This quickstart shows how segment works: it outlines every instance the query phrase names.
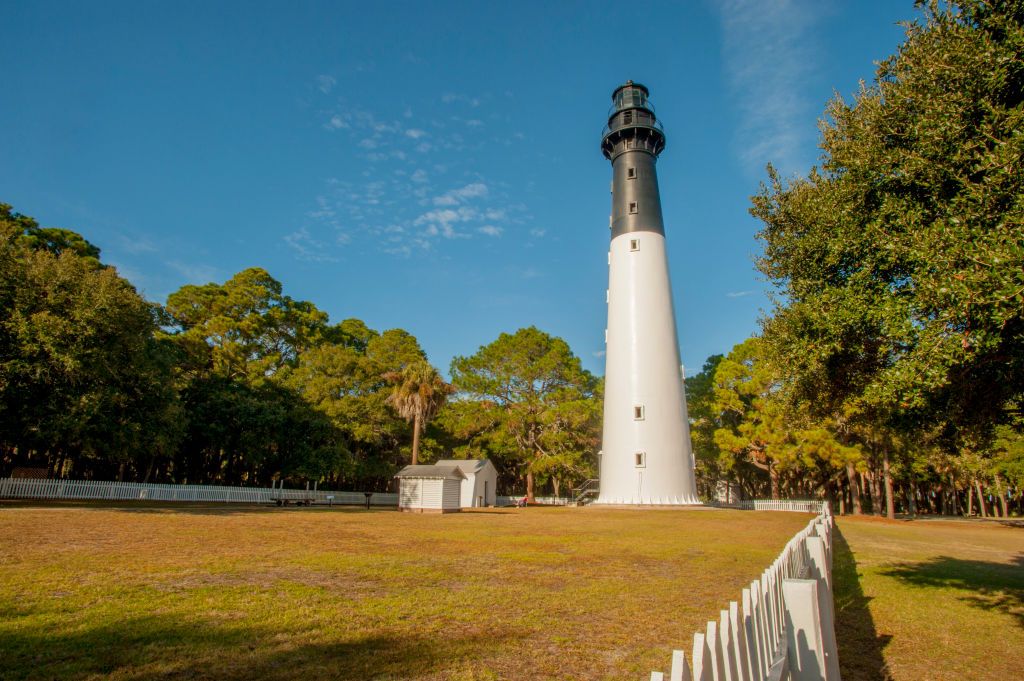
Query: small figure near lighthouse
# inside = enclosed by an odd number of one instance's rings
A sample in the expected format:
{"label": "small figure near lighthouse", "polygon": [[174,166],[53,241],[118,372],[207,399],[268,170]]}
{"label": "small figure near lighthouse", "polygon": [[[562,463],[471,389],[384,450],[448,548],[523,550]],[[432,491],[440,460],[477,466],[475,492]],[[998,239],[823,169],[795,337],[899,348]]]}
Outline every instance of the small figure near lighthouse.
{"label": "small figure near lighthouse", "polygon": [[658,157],[665,147],[665,134],[648,99],[650,93],[645,86],[629,81],[615,90],[601,148],[613,168],[607,328],[603,436],[598,504],[647,505],[691,505],[700,503],[696,495],[693,460],[665,244],[665,236],[656,167]]}

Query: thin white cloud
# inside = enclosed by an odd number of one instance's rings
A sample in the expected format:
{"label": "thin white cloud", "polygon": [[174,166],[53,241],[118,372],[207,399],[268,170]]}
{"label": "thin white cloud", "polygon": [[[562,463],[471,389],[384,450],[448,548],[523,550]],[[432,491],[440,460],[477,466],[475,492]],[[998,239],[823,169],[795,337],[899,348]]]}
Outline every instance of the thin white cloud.
{"label": "thin white cloud", "polygon": [[186,279],[187,282],[193,284],[203,284],[216,281],[220,278],[218,269],[212,266],[200,264],[187,263],[177,260],[170,260],[163,263]]}
{"label": "thin white cloud", "polygon": [[316,77],[317,86],[320,91],[325,94],[329,94],[338,81],[332,76],[323,74]]}
{"label": "thin white cloud", "polygon": [[494,237],[499,237],[503,233],[503,229],[499,227],[492,225],[483,225],[485,226],[479,227],[477,231],[483,234]]}
{"label": "thin white cloud", "polygon": [[738,298],[747,296],[752,295],[755,291],[748,290],[744,291],[729,292],[724,295],[730,298]]}
{"label": "thin white cloud", "polygon": [[119,240],[119,245],[120,249],[132,255],[137,255],[145,253],[150,253],[158,251],[157,246],[147,239],[140,237],[134,237],[130,238],[122,235]]}
{"label": "thin white cloud", "polygon": [[[293,251],[298,259],[310,262],[336,262],[338,259],[328,253],[326,244],[312,237],[307,228],[303,227],[287,235],[283,239]],[[343,244],[345,235],[339,233],[336,243]]]}
{"label": "thin white cloud", "polygon": [[464,94],[452,93],[446,93],[441,96],[441,101],[446,104],[451,104],[455,103],[466,104],[474,108],[479,106],[481,102],[480,98],[476,97],[472,97]]}
{"label": "thin white cloud", "polygon": [[718,0],[717,5],[723,38],[726,71],[731,91],[741,119],[734,141],[740,161],[751,172],[760,172],[769,161],[786,174],[804,171],[813,159],[815,132],[813,124],[817,113],[803,86],[815,74],[815,26],[829,10],[828,4],[813,0]]}
{"label": "thin white cloud", "polygon": [[427,132],[421,129],[415,128],[411,128],[406,130],[405,131],[405,135],[410,138],[416,140],[427,135]]}
{"label": "thin white cloud", "polygon": [[433,199],[434,205],[441,206],[453,206],[463,204],[472,199],[483,197],[487,195],[489,190],[486,184],[479,182],[475,182],[456,189],[451,190]]}
{"label": "thin white cloud", "polygon": [[600,358],[605,356],[607,351],[603,350],[599,350],[597,351],[593,351],[591,354],[595,357]]}
{"label": "thin white cloud", "polygon": [[541,228],[534,228],[529,231],[531,236],[538,238],[542,237],[546,234],[546,230]]}
{"label": "thin white cloud", "polygon": [[329,130],[336,130],[350,127],[347,121],[340,115],[332,115],[328,122],[324,124],[324,127]]}

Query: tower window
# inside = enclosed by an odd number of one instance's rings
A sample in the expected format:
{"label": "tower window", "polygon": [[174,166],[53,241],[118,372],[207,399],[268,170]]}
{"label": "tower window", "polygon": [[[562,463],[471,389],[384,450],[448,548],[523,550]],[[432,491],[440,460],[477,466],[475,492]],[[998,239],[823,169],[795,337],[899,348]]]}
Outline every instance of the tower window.
{"label": "tower window", "polygon": [[629,167],[631,168],[627,168],[627,179],[635,179],[636,177],[636,168],[634,167]]}
{"label": "tower window", "polygon": [[634,239],[630,240],[630,250],[633,251],[638,251],[639,249],[639,240],[637,239]]}
{"label": "tower window", "polygon": [[646,457],[645,452],[636,452],[634,456],[635,456],[635,467],[640,468],[644,468],[646,465]]}
{"label": "tower window", "polygon": [[644,420],[645,416],[645,410],[643,405],[636,405],[633,407],[634,417],[635,420]]}
{"label": "tower window", "polygon": [[636,202],[630,202],[629,205],[629,213],[632,214],[637,214],[638,210],[638,203]]}

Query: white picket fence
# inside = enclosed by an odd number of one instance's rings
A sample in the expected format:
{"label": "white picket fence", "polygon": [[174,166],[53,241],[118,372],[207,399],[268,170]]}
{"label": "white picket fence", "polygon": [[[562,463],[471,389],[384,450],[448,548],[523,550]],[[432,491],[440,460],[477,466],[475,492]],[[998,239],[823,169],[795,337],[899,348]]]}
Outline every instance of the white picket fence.
{"label": "white picket fence", "polygon": [[[338,491],[204,485],[189,485],[80,480],[61,480],[0,478],[0,498],[15,499],[89,500],[236,503],[258,504],[285,501],[292,503],[308,501],[315,504],[362,505],[366,503],[364,494],[360,492],[342,492]],[[373,493],[370,504],[376,506],[397,506],[399,496],[394,493]],[[535,503],[545,505],[568,505],[569,498],[537,497]],[[513,506],[522,499],[522,495],[514,496],[498,496],[495,501],[497,506]]]}
{"label": "white picket fence", "polygon": [[785,511],[809,513],[822,513],[827,506],[827,502],[819,500],[798,499],[794,500],[756,499],[731,502],[713,502],[709,505],[721,508],[730,508],[746,510],[773,511]]}
{"label": "white picket fence", "polygon": [[[673,650],[669,681],[840,681],[834,623],[831,568],[833,519],[828,505],[819,503],[819,515],[789,541],[780,555],[760,577],[742,590],[741,602],[732,601],[716,621],[708,622],[705,631],[694,634],[692,656],[688,662],[682,650]],[[786,505],[801,502],[770,501],[775,510],[797,510]],[[653,671],[650,681],[665,681],[664,672]]]}
{"label": "white picket fence", "polygon": [[[293,503],[306,502],[321,504],[362,505],[366,503],[365,494],[358,492],[344,492],[325,490],[311,490],[256,487],[239,487],[208,485],[180,485],[106,481],[19,479],[0,479],[0,498],[13,499],[90,500],[234,503],[257,504],[283,502]],[[397,506],[398,495],[394,493],[374,493],[370,500],[372,506]]]}
{"label": "white picket fence", "polygon": [[[535,497],[534,503],[538,505],[563,506],[569,505],[572,500],[565,497]],[[521,494],[520,495],[504,496],[496,496],[495,506],[516,506],[521,502],[525,495]]]}

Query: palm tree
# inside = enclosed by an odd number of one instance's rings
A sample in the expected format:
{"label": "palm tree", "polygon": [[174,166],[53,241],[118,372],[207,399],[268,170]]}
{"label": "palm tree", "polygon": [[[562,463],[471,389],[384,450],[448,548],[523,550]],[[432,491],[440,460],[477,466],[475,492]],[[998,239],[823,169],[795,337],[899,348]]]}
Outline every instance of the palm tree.
{"label": "palm tree", "polygon": [[420,436],[426,424],[440,409],[445,403],[448,396],[455,391],[451,385],[445,382],[435,369],[427,361],[417,361],[409,364],[399,371],[384,373],[385,380],[395,385],[386,402],[391,405],[402,418],[413,423],[412,466],[418,463]]}

